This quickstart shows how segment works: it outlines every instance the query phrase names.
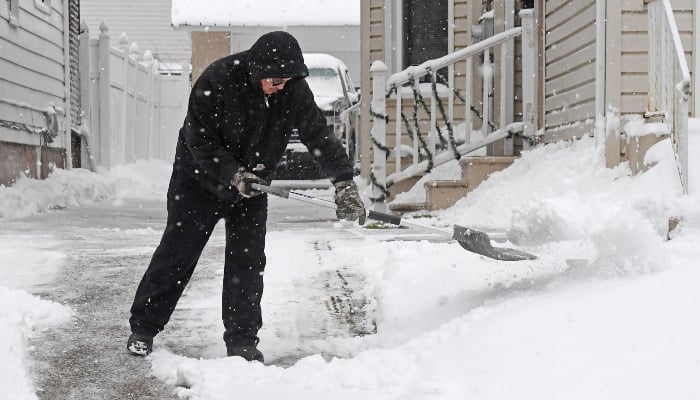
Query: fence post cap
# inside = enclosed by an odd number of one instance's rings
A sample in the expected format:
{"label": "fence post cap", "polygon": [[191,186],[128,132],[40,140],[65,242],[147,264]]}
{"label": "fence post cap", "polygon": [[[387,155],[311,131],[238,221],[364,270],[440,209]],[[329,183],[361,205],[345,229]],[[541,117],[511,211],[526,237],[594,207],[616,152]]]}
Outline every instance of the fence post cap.
{"label": "fence post cap", "polygon": [[379,60],[372,62],[372,64],[370,70],[370,72],[374,73],[375,72],[387,72],[388,70],[387,66],[386,65],[383,61]]}
{"label": "fence post cap", "polygon": [[89,33],[89,27],[86,21],[84,20],[82,20],[80,24],[80,27],[81,33]]}
{"label": "fence post cap", "polygon": [[108,26],[105,21],[102,21],[100,24],[99,28],[102,36],[102,34],[107,34],[107,33],[109,30]]}
{"label": "fence post cap", "polygon": [[129,42],[128,35],[127,36],[126,32],[122,32],[120,36],[119,43],[120,46],[126,48],[129,46]]}
{"label": "fence post cap", "polygon": [[139,48],[137,43],[136,42],[132,42],[129,46],[129,47],[128,51],[130,56],[134,56],[137,57],[139,52]]}

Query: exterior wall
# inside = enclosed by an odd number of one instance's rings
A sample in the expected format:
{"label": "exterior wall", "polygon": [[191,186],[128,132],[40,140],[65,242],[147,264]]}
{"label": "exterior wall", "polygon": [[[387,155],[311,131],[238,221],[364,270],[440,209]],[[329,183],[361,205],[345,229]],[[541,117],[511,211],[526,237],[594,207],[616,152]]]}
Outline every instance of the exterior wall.
{"label": "exterior wall", "polygon": [[11,185],[19,176],[24,175],[30,178],[46,178],[53,167],[61,168],[65,168],[65,158],[63,149],[47,148],[37,151],[37,147],[20,144],[0,141],[0,185]]}
{"label": "exterior wall", "polygon": [[216,60],[230,54],[230,32],[217,32],[211,31],[209,32],[192,32],[192,83],[196,81],[207,66]]}
{"label": "exterior wall", "polygon": [[[620,114],[639,114],[647,111],[647,93],[648,81],[647,77],[648,65],[648,37],[647,33],[648,17],[645,5],[642,0],[636,1],[629,0],[621,2],[620,29],[622,47],[619,55],[621,68]],[[671,2],[690,70],[694,71],[693,56],[694,0],[672,0]],[[688,109],[693,109],[692,99]]]}
{"label": "exterior wall", "polygon": [[[596,114],[596,0],[548,0],[543,2],[545,26],[544,77],[544,124],[546,141],[565,140],[593,132]],[[601,103],[621,114],[642,114],[647,110],[648,66],[648,17],[644,0],[627,0],[617,1],[607,0],[606,40],[605,81],[600,83],[605,86],[605,98]],[[695,70],[693,50],[697,40],[693,32],[697,17],[694,0],[671,0],[683,45],[691,71]],[[608,165],[616,165],[620,160],[615,142],[608,140]],[[694,108],[691,98],[690,110]]]}
{"label": "exterior wall", "polygon": [[569,139],[573,136],[580,136],[591,132],[594,126],[595,116],[596,62],[596,0],[553,0],[545,2],[545,43],[544,60],[545,64],[544,93],[544,117],[546,141]]}
{"label": "exterior wall", "polygon": [[45,177],[47,163],[40,167],[36,162],[37,158],[63,167],[65,154],[67,121],[65,116],[68,92],[67,88],[69,76],[66,72],[67,44],[66,28],[68,24],[64,17],[67,4],[61,0],[52,0],[49,5],[31,0],[20,0],[18,9],[12,11],[9,6],[15,2],[6,2],[0,9],[0,70],[0,146],[4,161],[0,168],[0,184],[11,184],[21,171],[27,172],[29,176]]}
{"label": "exterior wall", "polygon": [[171,22],[171,0],[81,0],[81,18],[87,22],[91,32],[98,32],[99,25],[104,21],[110,27],[112,46],[118,46],[121,32],[126,32],[130,41],[137,43],[141,51],[150,50],[157,59],[164,63],[189,64],[191,57],[191,42],[189,32],[173,29]]}

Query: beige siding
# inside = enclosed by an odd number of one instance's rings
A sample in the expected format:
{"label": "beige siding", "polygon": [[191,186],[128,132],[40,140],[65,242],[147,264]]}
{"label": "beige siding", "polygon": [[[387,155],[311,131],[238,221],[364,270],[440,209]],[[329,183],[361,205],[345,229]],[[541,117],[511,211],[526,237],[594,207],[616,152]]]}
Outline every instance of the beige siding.
{"label": "beige siding", "polygon": [[[595,0],[553,0],[545,2],[545,80],[544,109],[546,136],[547,140],[566,139],[564,132],[584,132],[592,127],[590,122],[595,116]],[[642,113],[646,111],[648,56],[648,19],[644,0],[622,0],[613,7],[608,7],[608,41],[606,89],[605,103],[614,106],[621,114]],[[688,64],[692,72],[692,50],[695,40],[693,32],[695,2],[691,0],[671,0]],[[574,127],[573,131],[562,127]]]}
{"label": "beige siding", "polygon": [[[620,113],[625,114],[640,114],[645,112],[647,108],[647,93],[648,81],[647,77],[648,65],[648,38],[647,34],[648,16],[645,8],[642,3],[628,0],[622,3],[621,22],[621,74]],[[693,16],[693,2],[689,0],[671,0],[676,21],[679,29],[681,40],[689,67],[693,71],[692,59],[694,14]]]}
{"label": "beige siding", "polygon": [[109,28],[112,45],[117,46],[122,31],[127,33],[129,40],[137,43],[141,51],[150,50],[156,58],[163,62],[184,63],[189,64],[191,55],[191,44],[189,32],[174,29],[171,24],[171,0],[80,0],[81,19],[87,22],[91,33],[96,36],[99,32],[98,28],[102,20],[106,22]]}
{"label": "beige siding", "polygon": [[589,121],[595,117],[595,11],[596,13],[595,0],[580,0],[568,1],[545,1],[545,70],[544,97],[545,129],[547,140],[567,139],[561,135],[572,131],[563,127],[577,126],[576,133],[593,127]]}
{"label": "beige siding", "polygon": [[370,0],[370,44],[369,48],[370,52],[370,58],[371,62],[378,60],[384,60],[384,3],[380,0]]}

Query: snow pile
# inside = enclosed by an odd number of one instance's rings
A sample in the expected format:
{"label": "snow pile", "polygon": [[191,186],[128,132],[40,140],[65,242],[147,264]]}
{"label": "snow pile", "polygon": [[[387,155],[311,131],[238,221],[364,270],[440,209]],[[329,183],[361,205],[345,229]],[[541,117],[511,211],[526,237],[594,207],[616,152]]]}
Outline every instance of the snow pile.
{"label": "snow pile", "polygon": [[10,289],[0,286],[0,338],[0,353],[3,363],[3,367],[0,376],[0,397],[7,399],[36,399],[33,386],[27,374],[28,367],[27,362],[28,354],[31,350],[26,347],[27,340],[38,330],[66,321],[71,315],[70,309],[59,304],[41,299],[31,295],[22,290]]}
{"label": "snow pile", "polygon": [[54,209],[79,206],[88,202],[110,199],[140,198],[161,199],[166,192],[172,164],[157,160],[139,161],[133,164],[116,166],[111,171],[101,170],[96,174],[84,169],[75,169],[71,170],[55,169],[51,172],[49,179],[41,180],[30,179],[22,177],[11,187],[0,186],[0,219],[24,217],[41,213]]}
{"label": "snow pile", "polygon": [[3,234],[0,238],[0,274],[4,277],[0,286],[0,347],[0,358],[3,362],[3,366],[0,370],[0,399],[36,399],[33,386],[28,375],[28,359],[31,355],[31,348],[27,348],[27,341],[38,331],[65,321],[71,316],[71,310],[65,306],[33,296],[19,288],[41,283],[48,283],[56,268],[60,266],[64,258],[62,254],[52,249],[53,244],[48,238],[39,244],[30,242],[31,237],[10,237]]}

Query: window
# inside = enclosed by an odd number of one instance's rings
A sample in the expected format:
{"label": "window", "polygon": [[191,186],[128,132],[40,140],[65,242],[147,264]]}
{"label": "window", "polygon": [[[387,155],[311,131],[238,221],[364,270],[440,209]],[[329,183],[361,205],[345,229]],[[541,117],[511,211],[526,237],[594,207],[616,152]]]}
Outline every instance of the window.
{"label": "window", "polygon": [[19,0],[9,0],[9,19],[10,25],[15,27],[19,26]]}
{"label": "window", "polygon": [[425,61],[443,56],[448,53],[448,0],[440,0],[427,1],[422,0],[403,0],[403,37],[404,41],[403,54],[403,60],[404,68],[413,65],[418,65]]}

